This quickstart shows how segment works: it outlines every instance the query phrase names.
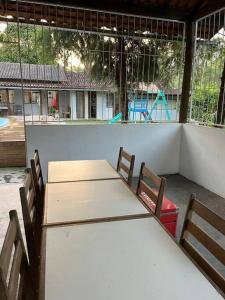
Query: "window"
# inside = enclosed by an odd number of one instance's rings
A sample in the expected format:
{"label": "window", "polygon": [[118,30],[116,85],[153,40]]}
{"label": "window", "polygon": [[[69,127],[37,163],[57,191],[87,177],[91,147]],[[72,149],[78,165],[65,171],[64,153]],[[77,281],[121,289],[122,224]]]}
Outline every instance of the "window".
{"label": "window", "polygon": [[40,102],[40,92],[39,91],[37,92],[32,92],[32,104],[39,104]]}
{"label": "window", "polygon": [[31,102],[31,92],[26,92],[28,91],[24,92],[24,103],[26,104],[30,104]]}

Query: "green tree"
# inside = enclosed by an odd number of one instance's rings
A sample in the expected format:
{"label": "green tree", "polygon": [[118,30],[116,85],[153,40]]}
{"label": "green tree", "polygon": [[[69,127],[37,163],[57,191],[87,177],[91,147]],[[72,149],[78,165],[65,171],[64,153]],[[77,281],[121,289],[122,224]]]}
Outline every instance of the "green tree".
{"label": "green tree", "polygon": [[225,50],[224,45],[224,39],[216,38],[209,41],[198,41],[196,49],[193,84],[192,99],[192,118],[198,121],[206,123],[211,123],[224,124],[225,112],[223,108],[224,102],[223,104],[224,93],[223,89],[225,80],[221,78],[221,75],[225,76],[224,65]]}
{"label": "green tree", "polygon": [[[106,32],[102,34],[77,32],[73,31],[60,30],[52,28],[30,25],[20,25],[19,32],[18,36],[17,24],[9,24],[6,30],[0,34],[0,43],[2,42],[0,49],[0,61],[19,62],[21,57],[22,63],[43,64],[55,64],[60,60],[64,62],[65,68],[69,68],[71,55],[76,55],[80,60],[84,66],[84,71],[94,80],[102,84],[111,82],[118,90],[117,113],[119,109],[119,103],[125,119],[128,119],[128,97],[134,90],[139,88],[141,84],[148,84],[159,81],[166,88],[170,88],[177,84],[182,57],[182,43],[179,42],[156,39],[146,36],[142,33],[137,37],[127,37],[124,31],[124,36],[115,34],[111,36]],[[20,38],[20,58],[19,56],[18,37]]]}
{"label": "green tree", "polygon": [[18,28],[17,24],[9,24],[4,32],[0,32],[0,62],[8,62],[19,63],[21,58],[22,63],[39,64],[56,64],[57,58],[54,46],[53,38],[49,30],[39,26],[25,25],[21,25],[18,33]]}
{"label": "green tree", "polygon": [[172,87],[179,75],[182,53],[182,42],[166,41],[144,37],[134,38],[118,36],[107,36],[107,33],[101,35],[97,34],[83,33],[76,32],[55,30],[53,34],[56,50],[59,56],[63,57],[66,66],[71,53],[76,53],[85,67],[85,71],[95,80],[109,82],[113,82],[118,89],[119,99],[124,117],[127,119],[128,115],[128,96],[129,92],[139,88],[141,83],[148,84],[152,82],[156,82],[160,79],[161,84],[165,87]]}

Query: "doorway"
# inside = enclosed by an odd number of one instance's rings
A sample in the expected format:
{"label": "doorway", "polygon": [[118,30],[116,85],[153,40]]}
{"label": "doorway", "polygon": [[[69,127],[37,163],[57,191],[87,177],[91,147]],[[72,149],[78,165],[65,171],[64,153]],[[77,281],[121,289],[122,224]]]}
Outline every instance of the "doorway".
{"label": "doorway", "polygon": [[89,110],[87,111],[89,111],[88,115],[90,115],[87,117],[96,119],[97,109],[97,99],[96,92],[90,91],[92,92],[88,92],[88,106]]}

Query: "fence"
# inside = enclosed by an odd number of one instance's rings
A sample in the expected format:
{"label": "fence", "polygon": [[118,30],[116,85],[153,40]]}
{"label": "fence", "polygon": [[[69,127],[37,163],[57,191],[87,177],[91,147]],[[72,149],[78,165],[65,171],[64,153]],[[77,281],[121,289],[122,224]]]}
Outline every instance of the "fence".
{"label": "fence", "polygon": [[19,114],[24,113],[26,122],[69,123],[88,121],[100,122],[121,120],[140,121],[177,121],[178,119],[183,69],[183,59],[185,24],[181,22],[105,12],[59,6],[45,5],[42,10],[35,4],[26,5],[25,11],[19,2],[17,10],[23,12],[22,17],[15,19],[9,15],[1,19],[0,28],[0,53],[1,69],[6,70],[3,75],[0,70],[0,101],[8,104],[10,114]]}
{"label": "fence", "polygon": [[195,47],[194,68],[192,82],[192,87],[190,111],[190,121],[202,124],[208,124],[224,125],[225,113],[224,91],[225,77],[225,10],[221,9],[215,13],[198,20],[196,23],[195,38]]}

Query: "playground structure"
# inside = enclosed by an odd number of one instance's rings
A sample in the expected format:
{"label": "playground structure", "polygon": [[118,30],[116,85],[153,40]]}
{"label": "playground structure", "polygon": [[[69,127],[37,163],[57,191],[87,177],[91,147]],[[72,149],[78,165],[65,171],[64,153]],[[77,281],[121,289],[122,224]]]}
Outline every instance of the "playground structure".
{"label": "playground structure", "polygon": [[[166,120],[169,121],[171,120],[171,116],[168,108],[168,104],[167,99],[164,92],[161,90],[159,90],[155,99],[149,111],[148,108],[148,104],[150,100],[149,96],[146,97],[148,98],[138,98],[138,96],[132,97],[134,98],[130,100],[128,104],[128,110],[129,120],[134,121],[138,120],[137,119],[137,113],[141,114],[144,118],[145,122],[151,121],[152,120],[152,116],[154,111],[157,111],[157,106],[160,105],[164,108],[165,112]],[[109,123],[110,124],[116,123],[122,119],[122,114],[120,111],[120,113],[110,120]],[[152,92],[148,91],[147,95],[150,95],[151,93]]]}

